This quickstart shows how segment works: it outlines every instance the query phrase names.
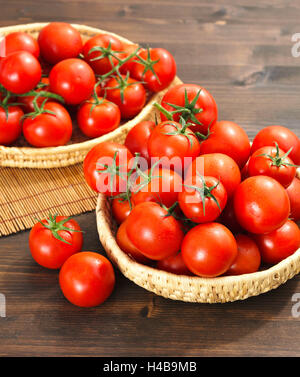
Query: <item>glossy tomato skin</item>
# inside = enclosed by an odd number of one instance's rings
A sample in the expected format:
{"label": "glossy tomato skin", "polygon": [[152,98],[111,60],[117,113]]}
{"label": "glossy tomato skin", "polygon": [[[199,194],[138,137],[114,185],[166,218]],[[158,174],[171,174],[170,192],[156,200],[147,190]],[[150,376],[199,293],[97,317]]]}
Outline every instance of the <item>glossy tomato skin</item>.
{"label": "glossy tomato skin", "polygon": [[[272,156],[273,158],[276,156],[277,150],[275,146],[266,146],[259,149],[253,153],[249,160],[248,169],[248,176],[264,175],[269,176],[273,178],[283,185],[285,188],[289,186],[295,177],[296,173],[296,168],[293,161],[287,156],[281,161],[284,163],[277,167],[268,156]],[[285,152],[279,149],[279,157],[284,156]]]}
{"label": "glossy tomato skin", "polygon": [[[198,85],[194,84],[179,84],[169,89],[162,99],[161,104],[166,110],[171,111],[176,110],[170,105],[167,103],[174,104],[180,106],[184,106],[185,102],[185,89],[190,103],[193,101],[200,89],[200,95],[195,107],[197,109],[202,109],[203,111],[195,115],[197,119],[202,125],[197,124],[192,128],[193,132],[198,131],[204,134],[208,134],[208,130],[217,120],[218,114],[217,105],[212,95],[204,88]],[[173,115],[174,121],[179,121],[181,113],[177,113]],[[166,116],[161,113],[161,117],[162,121],[167,120]],[[191,119],[188,119],[189,122],[194,123]]]}
{"label": "glossy tomato skin", "polygon": [[155,127],[155,123],[151,121],[142,121],[129,130],[124,143],[126,147],[130,150],[132,154],[139,153],[141,157],[145,159],[149,168],[150,160],[151,160],[148,151],[148,141]]}
{"label": "glossy tomato skin", "polygon": [[255,235],[255,240],[260,250],[262,256],[262,260],[264,263],[273,265],[281,261],[294,253],[300,246],[300,231],[298,225],[294,222],[288,219],[281,227],[267,234],[259,235]]}
{"label": "glossy tomato skin", "polygon": [[149,68],[144,75],[145,66],[136,58],[134,63],[130,71],[131,77],[132,77],[139,81],[143,81],[148,89],[153,92],[158,92],[168,87],[171,83],[175,77],[176,73],[176,63],[174,58],[170,52],[165,49],[161,48],[153,48],[149,50],[141,50],[138,54],[143,60],[147,60],[150,52],[150,61],[158,61],[152,67],[155,73],[155,75]]}
{"label": "glossy tomato skin", "polygon": [[[36,223],[30,232],[29,239],[29,245],[31,254],[34,260],[40,265],[46,268],[53,269],[59,269],[70,256],[81,251],[83,243],[83,238],[80,226],[74,219],[71,219],[63,224],[68,228],[74,230],[73,232],[70,230],[62,230],[58,231],[59,236],[63,238],[68,244],[54,237],[51,231],[45,227],[40,223]],[[57,216],[56,220],[59,222],[68,218],[62,216]],[[47,220],[45,219],[41,221],[47,226]]]}
{"label": "glossy tomato skin", "polygon": [[175,254],[180,250],[181,243],[184,235],[180,223],[172,216],[165,216],[169,213],[158,204],[154,202],[144,202],[135,206],[127,219],[127,234],[129,239],[138,250],[144,255],[150,259],[155,260],[159,260]]}
{"label": "glossy tomato skin", "polygon": [[[124,95],[123,100],[122,100],[120,88],[119,90],[118,85],[117,79],[113,77],[106,82],[105,88],[106,98],[110,101],[114,102],[119,108],[121,112],[121,119],[128,119],[132,118],[138,114],[143,108],[146,102],[146,92],[144,86],[140,83],[133,79],[129,77],[127,81],[130,85],[125,88],[123,93]],[[122,79],[125,79],[124,75]]]}
{"label": "glossy tomato skin", "polygon": [[120,224],[126,220],[126,219],[129,215],[132,209],[133,205],[133,203],[130,204],[128,200],[119,198],[114,198],[112,201],[112,213],[115,220],[116,220],[118,224]]}
{"label": "glossy tomato skin", "polygon": [[157,263],[156,267],[161,270],[178,275],[183,275],[192,276],[194,275],[187,267],[183,260],[181,251],[180,252],[176,254],[168,257],[164,259],[157,261]]}
{"label": "glossy tomato skin", "polygon": [[200,224],[190,230],[185,236],[182,243],[182,256],[185,263],[190,270],[196,275],[209,278],[218,276],[224,274],[232,264],[236,257],[238,252],[236,240],[231,232],[222,224],[212,222],[210,223]]}
{"label": "glossy tomato skin", "polygon": [[68,23],[60,22],[52,22],[47,25],[43,27],[39,34],[38,38],[38,42],[40,49],[41,55],[47,62],[51,64],[55,64],[65,59],[74,58],[78,57],[81,52],[82,48],[82,41],[81,36],[78,30]]}
{"label": "glossy tomato skin", "polygon": [[253,141],[251,148],[251,155],[258,149],[265,146],[274,146],[276,141],[279,147],[279,148],[286,152],[292,147],[293,148],[289,156],[296,165],[300,165],[300,139],[289,129],[283,126],[277,125],[273,125],[264,128],[258,132]]}
{"label": "glossy tomato skin", "polygon": [[36,57],[30,53],[26,51],[17,51],[10,54],[4,58],[0,62],[0,82],[7,90],[12,92],[15,94],[23,94],[35,88],[40,81],[42,72],[40,64]]}
{"label": "glossy tomato skin", "polygon": [[101,304],[109,298],[113,291],[115,284],[115,275],[113,267],[110,261],[105,257],[97,253],[89,251],[84,251],[73,255],[63,264],[59,274],[59,282],[62,292],[66,299],[76,306],[83,307],[95,307]]}
{"label": "glossy tomato skin", "polygon": [[241,181],[241,175],[240,170],[236,162],[230,157],[224,154],[220,153],[208,153],[200,156],[195,159],[188,168],[185,176],[187,180],[187,178],[198,173],[202,175],[208,176],[212,176],[220,180],[224,186],[227,192],[228,198],[231,198]]}
{"label": "glossy tomato skin", "polygon": [[[122,144],[111,142],[105,142],[98,144],[89,151],[84,160],[83,166],[85,179],[87,183],[94,191],[103,193],[108,196],[117,195],[123,192],[126,192],[127,182],[126,174],[130,171],[133,157],[129,150]],[[105,168],[101,164],[106,164],[112,166],[114,155],[116,155],[116,166],[122,165],[120,170],[121,176],[113,176],[109,173],[101,172]],[[111,178],[113,181],[113,185],[112,190],[109,183]]]}
{"label": "glossy tomato skin", "polygon": [[238,221],[244,229],[251,233],[258,234],[269,233],[283,225],[288,218],[290,210],[290,204],[288,194],[281,184],[272,178],[267,176],[256,176],[254,177],[249,177],[239,185],[234,195],[234,208],[236,217]]}
{"label": "glossy tomato skin", "polygon": [[44,109],[53,112],[54,114],[43,113],[36,116],[33,120],[30,116],[23,121],[23,133],[25,138],[29,144],[35,147],[54,147],[64,145],[69,141],[72,135],[72,131],[73,129],[71,117],[65,107],[55,102],[50,101],[45,104]]}
{"label": "glossy tomato skin", "polygon": [[123,59],[123,55],[116,53],[119,51],[123,51],[124,47],[122,42],[117,38],[111,35],[105,34],[98,34],[85,42],[82,52],[84,56],[85,61],[90,65],[96,74],[103,75],[111,71],[114,65],[117,65],[118,61],[115,57],[111,56],[112,65],[108,57],[104,57],[100,59],[94,60],[93,59],[97,58],[103,55],[103,52],[99,51],[93,51],[90,53],[91,49],[97,47],[108,48],[110,44],[110,46],[113,51],[116,51],[115,55],[120,55],[119,57]]}
{"label": "glossy tomato skin", "polygon": [[92,98],[90,102],[84,102],[79,108],[77,114],[77,120],[79,127],[83,133],[85,135],[90,138],[95,138],[103,135],[116,129],[120,124],[121,114],[119,109],[117,105],[112,102],[106,100],[102,98],[98,98],[99,104],[94,106]]}
{"label": "glossy tomato skin", "polygon": [[[139,46],[136,44],[133,44],[129,45],[124,45],[122,54],[120,54],[120,57],[123,61],[126,57],[127,58],[132,54],[137,51]],[[136,56],[134,56],[126,62],[121,65],[119,69],[119,70],[121,74],[126,74],[128,71],[130,75],[130,73],[136,61]],[[138,50],[141,51],[141,49]]]}
{"label": "glossy tomato skin", "polygon": [[10,54],[17,51],[26,51],[34,55],[38,59],[40,52],[39,46],[37,40],[27,33],[23,32],[12,32],[3,38],[0,44],[0,58],[5,57]]}
{"label": "glossy tomato skin", "polygon": [[66,103],[70,105],[77,105],[90,98],[93,92],[96,81],[94,73],[90,66],[83,60],[75,58],[66,59],[56,64],[52,69],[49,76],[50,86],[51,91],[63,97]]}
{"label": "glossy tomato skin", "polygon": [[290,214],[290,218],[296,222],[300,220],[300,179],[297,177],[295,177],[291,184],[288,186],[286,190],[288,194],[290,201],[291,210]]}
{"label": "glossy tomato skin", "polygon": [[254,240],[250,237],[246,235],[242,234],[237,234],[235,237],[237,243],[238,251],[237,256],[230,267],[226,272],[226,275],[239,275],[243,274],[252,273],[258,271],[261,264],[261,255],[258,247]]}
{"label": "glossy tomato skin", "polygon": [[[217,219],[221,214],[227,202],[227,193],[223,184],[214,177],[205,176],[201,179],[197,174],[185,180],[182,190],[178,195],[178,199],[179,205],[182,211],[187,218],[196,223],[200,223],[211,222]],[[206,196],[203,203],[203,199],[200,192],[201,190],[205,192],[204,185],[210,189],[211,187],[216,186],[210,193],[215,199],[209,196]],[[196,189],[190,187],[196,187]]]}
{"label": "glossy tomato skin", "polygon": [[242,169],[246,163],[249,157],[250,153],[250,142],[248,137],[245,131],[237,124],[231,121],[218,121],[210,127],[209,132],[209,137],[201,143],[201,154],[218,153],[222,153],[227,155],[231,157],[238,165]]}
{"label": "glossy tomato skin", "polygon": [[8,118],[4,109],[0,106],[0,145],[9,145],[15,142],[21,134],[22,130],[21,123],[21,119],[24,114],[20,106],[9,106],[8,109]]}

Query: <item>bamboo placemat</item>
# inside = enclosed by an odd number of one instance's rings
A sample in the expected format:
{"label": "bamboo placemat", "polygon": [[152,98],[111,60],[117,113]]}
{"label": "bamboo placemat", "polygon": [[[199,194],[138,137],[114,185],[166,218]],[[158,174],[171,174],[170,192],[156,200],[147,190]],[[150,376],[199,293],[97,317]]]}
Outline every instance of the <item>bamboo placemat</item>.
{"label": "bamboo placemat", "polygon": [[68,167],[53,169],[28,169],[0,168],[0,237],[11,234],[31,228],[38,219],[57,213],[64,216],[71,216],[94,210],[96,206],[97,197],[96,193],[92,191],[86,183],[84,179],[82,163]]}

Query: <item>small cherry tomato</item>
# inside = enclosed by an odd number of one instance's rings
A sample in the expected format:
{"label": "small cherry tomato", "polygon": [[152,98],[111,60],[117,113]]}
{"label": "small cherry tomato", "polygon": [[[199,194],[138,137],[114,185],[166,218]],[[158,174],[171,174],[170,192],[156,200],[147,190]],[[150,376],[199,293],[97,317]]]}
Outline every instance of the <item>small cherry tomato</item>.
{"label": "small cherry tomato", "polygon": [[24,32],[12,32],[4,37],[1,41],[0,46],[0,57],[5,57],[10,54],[17,51],[27,51],[33,55],[37,58],[39,57],[40,51],[38,43],[36,39],[29,34]]}
{"label": "small cherry tomato", "polygon": [[[36,99],[37,106],[41,106],[42,104],[46,99],[48,100],[50,99],[46,97],[41,95],[37,97],[28,95],[29,96],[21,96],[17,98],[17,102],[22,104],[22,110],[26,113],[34,112],[35,111],[34,104],[34,99]],[[34,90],[38,93],[42,91],[48,92],[49,90],[49,78],[47,77],[42,77],[40,82]]]}
{"label": "small cherry tomato", "polygon": [[111,206],[113,216],[119,225],[120,224],[124,221],[125,221],[128,216],[133,208],[133,204],[130,198],[128,201],[126,198],[119,197],[112,199],[112,208]]}
{"label": "small cherry tomato", "polygon": [[9,145],[13,143],[18,139],[22,132],[21,121],[22,117],[24,114],[21,108],[22,107],[7,105],[7,113],[4,107],[3,108],[0,103],[0,145]]}
{"label": "small cherry tomato", "polygon": [[288,186],[286,190],[288,194],[290,202],[291,210],[290,214],[290,218],[296,222],[300,221],[300,179],[297,177],[295,177],[291,184]]}
{"label": "small cherry tomato", "polygon": [[176,254],[168,257],[164,259],[157,261],[157,263],[156,267],[161,270],[178,275],[183,275],[192,276],[194,275],[187,267],[183,260],[181,251],[180,252]]}

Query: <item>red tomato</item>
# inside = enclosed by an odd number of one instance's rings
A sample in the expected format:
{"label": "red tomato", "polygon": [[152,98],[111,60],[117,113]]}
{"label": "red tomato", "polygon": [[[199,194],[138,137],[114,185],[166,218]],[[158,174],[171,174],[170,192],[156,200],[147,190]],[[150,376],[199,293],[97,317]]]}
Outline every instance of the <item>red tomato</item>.
{"label": "red tomato", "polygon": [[243,232],[243,229],[237,220],[234,209],[233,202],[233,198],[229,199],[231,200],[228,200],[226,205],[220,216],[216,221],[221,223],[227,227],[234,234],[240,233]]}
{"label": "red tomato", "polygon": [[112,142],[102,142],[91,149],[86,156],[84,162],[83,166],[85,179],[87,183],[94,191],[102,193],[109,196],[112,195],[114,196],[126,191],[128,182],[127,175],[131,168],[132,167],[133,157],[129,150],[124,145]]}
{"label": "red tomato", "polygon": [[90,99],[93,92],[96,81],[94,73],[90,66],[84,60],[73,58],[75,59],[66,59],[56,64],[52,69],[49,76],[50,84],[50,90],[55,93],[63,97],[66,103],[70,105],[77,105],[86,100]]}
{"label": "red tomato", "polygon": [[168,212],[158,204],[153,202],[143,202],[134,207],[127,219],[127,234],[129,239],[136,248],[144,255],[150,259],[155,260],[159,260],[175,254],[180,250],[181,243],[184,235],[179,222],[172,216],[167,216]]}
{"label": "red tomato", "polygon": [[228,270],[227,269],[226,275],[239,275],[243,274],[252,273],[258,271],[261,263],[261,255],[259,249],[256,244],[251,237],[241,234],[235,236],[237,244],[238,250],[237,256]]}
{"label": "red tomato", "polygon": [[83,307],[94,307],[100,305],[111,295],[115,285],[115,275],[113,267],[110,261],[105,257],[97,253],[88,251],[84,251],[73,255],[63,264],[59,274],[59,282],[62,292],[66,299],[76,306]]}
{"label": "red tomato", "polygon": [[36,223],[30,232],[29,239],[29,245],[32,256],[37,263],[44,267],[51,269],[59,269],[70,256],[81,251],[83,243],[83,237],[79,224],[73,219],[62,216],[49,216],[49,218],[45,219],[40,222]]}
{"label": "red tomato", "polygon": [[112,102],[108,101],[103,98],[98,98],[96,101],[93,97],[90,101],[82,103],[78,110],[77,115],[77,120],[79,127],[83,133],[87,136],[91,138],[99,137],[112,131],[116,129],[120,124],[121,114],[119,109],[117,105]]}
{"label": "red tomato", "polygon": [[130,76],[139,81],[143,81],[148,89],[153,92],[158,92],[168,87],[171,83],[175,77],[176,73],[176,63],[174,58],[170,52],[162,48],[154,48],[147,50],[141,50],[138,54],[130,70]]}
{"label": "red tomato", "polygon": [[218,121],[210,127],[209,133],[209,137],[201,143],[201,154],[218,153],[222,153],[227,155],[231,157],[238,165],[240,169],[244,167],[249,157],[250,153],[250,144],[249,139],[246,133],[240,126],[233,122],[229,121]]}
{"label": "red tomato", "polygon": [[82,50],[85,61],[90,65],[96,74],[101,75],[105,74],[111,71],[113,67],[118,64],[118,60],[113,56],[116,55],[122,57],[122,55],[117,53],[123,51],[123,43],[117,38],[112,35],[106,34],[99,34],[86,41],[84,45]]}
{"label": "red tomato", "polygon": [[178,275],[185,275],[190,276],[194,275],[187,267],[183,260],[181,252],[180,252],[176,254],[168,257],[164,259],[157,261],[157,268],[164,271]]}
{"label": "red tomato", "polygon": [[153,201],[162,204],[168,208],[172,206],[176,202],[178,198],[178,194],[182,188],[182,179],[180,175],[174,171],[169,169],[165,169],[160,167],[155,167],[140,173],[134,184],[132,188],[132,200],[135,206],[136,205],[143,202],[149,201]]}
{"label": "red tomato", "polygon": [[251,155],[258,149],[264,146],[274,146],[276,141],[279,147],[282,150],[287,153],[291,147],[292,149],[289,156],[295,164],[300,165],[300,140],[292,131],[287,128],[283,126],[277,125],[269,126],[264,128],[258,132],[253,141],[251,149]]}
{"label": "red tomato", "polygon": [[196,136],[191,129],[179,123],[172,121],[165,121],[158,124],[152,132],[148,142],[148,153],[151,158],[162,159],[162,165],[169,168],[173,166],[175,171],[181,172],[200,154],[200,144]]}
{"label": "red tomato", "polygon": [[289,186],[295,177],[296,173],[296,168],[293,162],[282,150],[277,147],[268,146],[260,148],[253,153],[249,160],[248,167],[248,176],[252,176],[261,175],[269,176],[273,178],[283,185],[285,188]]}
{"label": "red tomato", "polygon": [[39,46],[37,40],[27,33],[23,32],[12,32],[3,38],[0,44],[0,57],[5,57],[10,54],[17,51],[26,51],[34,55],[38,59],[40,52]]}
{"label": "red tomato", "polygon": [[26,51],[17,51],[9,55],[1,60],[0,65],[0,82],[7,90],[16,94],[23,94],[35,88],[40,81],[42,72],[40,63],[35,56],[30,53]]}
{"label": "red tomato", "polygon": [[185,263],[190,270],[196,275],[204,277],[215,277],[224,274],[232,264],[238,253],[236,241],[230,230],[221,224],[212,222],[210,223],[200,224],[190,230],[185,236],[182,243],[182,256]]}
{"label": "red tomato", "polygon": [[151,263],[151,260],[142,254],[132,243],[129,239],[127,233],[127,221],[125,220],[120,226],[118,229],[116,236],[116,240],[118,245],[122,251],[123,251],[130,256],[136,261],[139,263],[143,264],[147,264]]}
{"label": "red tomato", "polygon": [[[173,119],[178,122],[181,115],[185,120],[194,124],[193,131],[198,131],[203,134],[207,134],[209,128],[216,122],[218,113],[216,103],[212,95],[204,88],[195,84],[179,84],[169,89],[162,99],[161,106],[170,112],[179,109],[176,107],[182,108],[182,112],[177,112],[173,114]],[[161,112],[161,120],[167,120],[166,116]]]}
{"label": "red tomato", "polygon": [[271,232],[284,224],[289,216],[290,208],[290,204],[288,194],[281,184],[272,178],[265,176],[257,176],[253,177],[249,177],[239,185],[234,194],[234,208],[237,220],[243,228],[252,233],[262,234]]}
{"label": "red tomato", "polygon": [[20,106],[8,106],[7,110],[9,115],[7,115],[4,108],[0,105],[0,145],[9,145],[16,141],[21,134],[22,130],[21,123],[21,119],[24,114]]}
{"label": "red tomato", "polygon": [[182,190],[178,195],[178,201],[182,211],[187,218],[196,223],[211,222],[218,218],[225,207],[227,200],[227,194],[223,184],[214,177],[207,176],[203,177],[200,175],[195,175],[185,180]]}
{"label": "red tomato", "polygon": [[[136,44],[133,44],[129,45],[124,45],[122,54],[120,54],[120,58],[123,60],[127,59],[130,55],[134,54],[138,49],[138,45]],[[134,65],[137,58],[135,57],[137,56],[132,56],[131,58],[124,63],[119,67],[119,72],[123,74],[125,74],[128,72],[130,73],[133,68],[133,64]]]}
{"label": "red tomato", "polygon": [[71,58],[75,58],[81,53],[82,47],[82,41],[81,36],[78,30],[68,23],[60,22],[52,22],[42,28],[40,32],[38,37],[38,41],[42,57],[49,63],[55,64],[63,60]]}
{"label": "red tomato", "polygon": [[[105,85],[106,98],[114,103],[119,106],[121,113],[122,119],[128,119],[133,117],[137,115],[143,108],[146,102],[146,92],[143,85],[135,80],[129,77],[121,76],[121,78],[115,77],[109,79]],[[123,85],[121,90],[120,85]]]}
{"label": "red tomato", "polygon": [[[22,110],[26,113],[34,112],[35,110],[33,102],[35,98],[35,96],[22,96],[18,97],[17,102],[22,103]],[[47,77],[42,77],[40,83],[37,85],[43,84],[39,87],[34,88],[34,91],[38,92],[43,91],[49,91],[49,78]],[[41,96],[39,96],[36,100],[38,107],[39,105],[40,107],[47,97]]]}
{"label": "red tomato", "polygon": [[295,177],[291,184],[287,187],[286,191],[287,191],[289,197],[291,210],[290,214],[290,218],[296,222],[300,220],[300,182],[299,178]]}
{"label": "red tomato", "polygon": [[44,106],[42,111],[34,116],[27,117],[23,122],[23,134],[28,143],[36,147],[52,147],[64,145],[71,139],[73,127],[71,118],[67,110],[61,105],[59,103],[48,101]]}
{"label": "red tomato", "polygon": [[126,220],[132,209],[133,205],[133,203],[128,200],[124,198],[114,198],[112,201],[112,213],[114,218],[117,222],[119,224]]}
{"label": "red tomato", "polygon": [[240,170],[238,166],[234,160],[230,157],[226,155],[219,153],[211,153],[202,155],[196,158],[189,167],[186,173],[186,178],[187,178],[193,175],[197,175],[197,172],[205,176],[212,176],[220,180],[224,186],[227,192],[228,198],[231,198],[241,181],[241,175]]}
{"label": "red tomato", "polygon": [[292,255],[295,251],[299,249],[300,245],[300,231],[298,225],[294,222],[288,219],[281,227],[267,234],[257,235],[255,236],[255,240],[260,250],[262,257],[264,263],[273,265]]}
{"label": "red tomato", "polygon": [[141,157],[145,159],[149,166],[151,160],[148,151],[148,141],[151,135],[151,134],[155,127],[155,123],[151,121],[142,121],[129,130],[124,143],[127,148],[129,149],[132,154],[139,153]]}

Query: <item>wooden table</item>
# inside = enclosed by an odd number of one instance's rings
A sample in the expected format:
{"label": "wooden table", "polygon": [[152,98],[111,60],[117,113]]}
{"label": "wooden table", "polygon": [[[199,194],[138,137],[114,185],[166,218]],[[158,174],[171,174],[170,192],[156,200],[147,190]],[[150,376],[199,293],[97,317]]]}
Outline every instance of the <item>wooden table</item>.
{"label": "wooden table", "polygon": [[[116,288],[109,300],[99,307],[87,310],[74,307],[64,299],[59,288],[57,272],[45,270],[33,262],[28,249],[28,232],[0,238],[0,291],[6,297],[6,318],[0,318],[0,355],[19,356],[277,356],[300,356],[300,309],[292,311],[294,294],[300,293],[300,275],[294,278],[274,291],[239,302],[224,304],[191,304],[172,301],[156,296],[133,284],[118,273]],[[144,45],[165,47],[173,53],[178,65],[178,75],[185,82],[201,84],[213,94],[219,106],[219,118],[235,121],[246,128],[250,138],[262,127],[271,124],[281,124],[289,127],[300,136],[300,59],[292,56],[292,35],[300,31],[300,1],[268,0],[253,1],[247,0],[212,1],[208,0],[166,0],[160,1],[112,0],[57,0],[46,2],[35,0],[1,0],[0,26],[20,23],[58,21],[81,23],[115,32]],[[102,251],[96,230],[94,212],[76,217],[85,232],[85,250]]]}

